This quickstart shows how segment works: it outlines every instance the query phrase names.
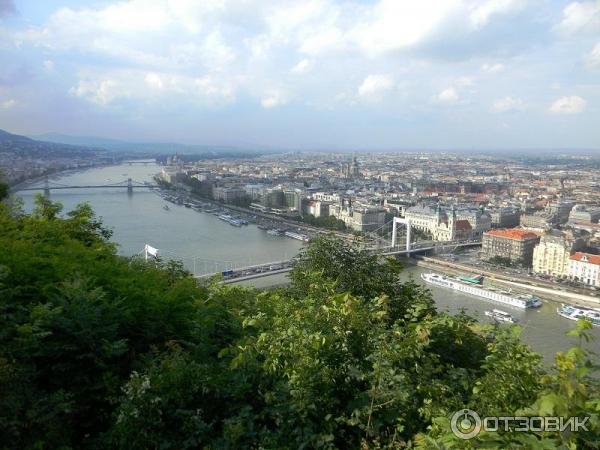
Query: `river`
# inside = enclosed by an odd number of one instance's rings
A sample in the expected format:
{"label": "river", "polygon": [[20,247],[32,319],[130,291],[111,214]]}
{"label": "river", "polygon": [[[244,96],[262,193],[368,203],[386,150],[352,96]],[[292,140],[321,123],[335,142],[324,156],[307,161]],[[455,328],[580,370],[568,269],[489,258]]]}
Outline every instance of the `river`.
{"label": "river", "polygon": [[[303,245],[300,241],[280,236],[270,235],[253,225],[234,227],[220,220],[213,215],[171,204],[169,210],[164,209],[165,202],[156,192],[145,189],[135,189],[131,195],[124,189],[106,189],[64,190],[52,191],[51,199],[62,202],[66,212],[82,202],[89,202],[95,211],[114,232],[113,239],[119,246],[119,252],[124,255],[133,255],[141,252],[146,242],[158,249],[164,256],[180,259],[188,269],[199,274],[224,270],[234,264],[255,264],[288,259],[295,255]],[[518,320],[523,329],[522,338],[535,350],[543,354],[548,363],[556,351],[564,351],[574,344],[575,340],[564,335],[574,326],[575,322],[559,317],[556,313],[557,304],[547,301],[541,309],[524,311],[506,307],[450,290],[428,285],[439,309],[455,313],[463,309],[469,314],[484,322],[490,321],[484,314],[485,310],[497,308],[509,311]],[[67,185],[88,184],[112,184],[131,178],[137,181],[149,181],[161,168],[156,165],[129,165],[125,164],[54,176],[50,181]],[[288,280],[283,274],[244,282],[261,288],[284,283]],[[420,274],[426,269],[409,265],[404,271],[405,279],[411,278],[421,284]],[[16,194],[24,199],[25,210],[31,210],[33,203],[33,191],[23,191]],[[591,344],[597,351],[600,347],[600,328],[596,327],[592,332],[597,339]]]}

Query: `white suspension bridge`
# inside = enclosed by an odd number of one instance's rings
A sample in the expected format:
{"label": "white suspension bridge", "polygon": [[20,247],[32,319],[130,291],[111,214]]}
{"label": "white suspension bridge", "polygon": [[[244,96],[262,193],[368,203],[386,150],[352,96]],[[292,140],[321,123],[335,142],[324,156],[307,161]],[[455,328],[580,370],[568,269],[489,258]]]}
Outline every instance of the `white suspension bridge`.
{"label": "white suspension bridge", "polygon": [[[357,236],[347,234],[345,238],[355,243],[362,249],[375,255],[388,256],[404,256],[408,257],[414,254],[432,252],[452,252],[459,248],[479,246],[482,241],[474,240],[438,241],[426,240],[419,240],[413,230],[409,220],[396,217],[374,231]],[[254,261],[249,258],[241,258],[237,260],[224,260],[220,261],[195,255],[185,256],[174,254],[168,251],[156,249],[147,243],[141,253],[147,259],[161,257],[182,261],[196,279],[207,279],[220,274],[223,278],[222,282],[227,284],[288,272],[292,269],[293,259],[285,257],[281,260],[268,262]]]}

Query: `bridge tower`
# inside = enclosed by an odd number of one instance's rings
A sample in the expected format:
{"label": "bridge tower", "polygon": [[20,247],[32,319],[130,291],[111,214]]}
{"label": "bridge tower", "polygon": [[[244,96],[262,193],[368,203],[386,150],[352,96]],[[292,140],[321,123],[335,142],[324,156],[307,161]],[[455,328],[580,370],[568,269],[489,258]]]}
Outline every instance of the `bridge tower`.
{"label": "bridge tower", "polygon": [[396,246],[397,236],[397,224],[401,224],[405,225],[407,230],[406,235],[406,245],[407,257],[410,256],[411,244],[411,229],[410,220],[396,217],[393,218],[392,242],[392,248]]}
{"label": "bridge tower", "polygon": [[43,191],[45,196],[48,197],[50,196],[50,190],[48,176],[46,175],[44,179],[44,186]]}
{"label": "bridge tower", "polygon": [[133,188],[132,179],[130,178],[128,178],[127,183],[127,190],[128,194],[134,193],[133,192]]}

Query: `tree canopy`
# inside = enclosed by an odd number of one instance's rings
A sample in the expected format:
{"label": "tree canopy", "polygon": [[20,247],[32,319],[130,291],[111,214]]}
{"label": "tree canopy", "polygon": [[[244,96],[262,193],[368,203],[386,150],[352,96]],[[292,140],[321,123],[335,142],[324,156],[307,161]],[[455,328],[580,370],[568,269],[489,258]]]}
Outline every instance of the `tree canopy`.
{"label": "tree canopy", "polygon": [[[306,448],[598,448],[600,393],[592,354],[586,350],[587,323],[583,321],[573,333],[582,343],[568,352],[558,354],[554,368],[545,369],[540,357],[520,341],[518,327],[483,326],[464,314],[452,315],[436,311],[429,292],[412,281],[400,282],[401,265],[394,260],[376,258],[332,237],[312,242],[296,259],[289,287],[266,291],[219,284],[218,279],[200,286],[179,263],[122,257],[110,241],[111,233],[85,204],[63,215],[61,205],[39,196],[36,209],[29,215],[0,204],[0,448],[126,448],[130,449],[241,448],[289,449]],[[483,433],[470,441],[459,440],[450,430],[450,416],[464,407],[483,415],[556,415],[589,416],[588,432]]]}

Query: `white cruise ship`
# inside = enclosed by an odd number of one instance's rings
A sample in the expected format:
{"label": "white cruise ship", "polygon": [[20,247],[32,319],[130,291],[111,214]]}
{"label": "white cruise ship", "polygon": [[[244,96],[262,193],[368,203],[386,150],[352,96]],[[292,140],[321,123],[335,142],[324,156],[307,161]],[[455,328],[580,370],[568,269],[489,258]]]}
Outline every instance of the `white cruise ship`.
{"label": "white cruise ship", "polygon": [[573,320],[586,320],[590,322],[595,326],[600,326],[600,309],[590,309],[581,307],[577,307],[570,305],[565,305],[563,304],[561,308],[557,309],[557,313],[561,316],[568,319]]}
{"label": "white cruise ship", "polygon": [[510,306],[522,309],[535,308],[542,306],[542,302],[538,297],[528,294],[520,294],[512,293],[495,288],[489,287],[485,287],[464,282],[435,273],[425,273],[420,276],[425,281],[435,285],[452,289],[465,293],[480,297]]}

